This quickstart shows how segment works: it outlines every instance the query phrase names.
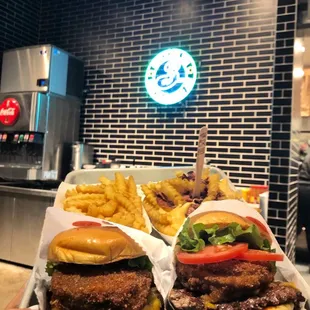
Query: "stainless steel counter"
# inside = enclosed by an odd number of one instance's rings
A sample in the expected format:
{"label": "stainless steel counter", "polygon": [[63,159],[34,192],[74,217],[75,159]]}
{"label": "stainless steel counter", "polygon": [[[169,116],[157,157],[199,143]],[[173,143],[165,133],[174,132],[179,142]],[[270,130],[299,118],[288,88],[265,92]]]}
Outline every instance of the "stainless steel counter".
{"label": "stainless steel counter", "polygon": [[45,190],[33,189],[17,187],[9,186],[4,186],[0,185],[0,193],[4,191],[7,193],[15,193],[28,195],[32,196],[49,197],[53,198],[54,199],[56,197],[56,193],[57,189],[55,190]]}
{"label": "stainless steel counter", "polygon": [[35,257],[39,243],[40,237],[45,215],[46,208],[53,205],[53,202],[56,195],[56,191],[43,190],[6,186],[0,186],[0,259],[19,263],[31,266],[33,266]]}

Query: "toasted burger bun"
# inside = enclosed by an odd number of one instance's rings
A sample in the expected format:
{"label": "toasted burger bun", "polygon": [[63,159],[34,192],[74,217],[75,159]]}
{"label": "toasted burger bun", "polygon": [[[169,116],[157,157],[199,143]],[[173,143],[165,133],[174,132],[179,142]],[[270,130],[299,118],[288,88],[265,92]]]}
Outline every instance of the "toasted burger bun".
{"label": "toasted burger bun", "polygon": [[192,217],[190,221],[192,225],[197,223],[201,223],[207,226],[207,228],[211,227],[215,225],[219,225],[220,228],[225,227],[234,222],[239,224],[243,229],[246,229],[251,226],[251,223],[244,218],[240,216],[233,213],[222,211],[212,211],[210,212],[202,213]]}
{"label": "toasted burger bun", "polygon": [[[191,220],[191,224],[201,223],[206,225],[207,227],[208,228],[214,226],[212,225],[217,225],[221,228],[223,228],[234,222],[239,224],[243,229],[247,229],[248,228],[255,223],[251,222],[251,221],[236,214],[224,211],[209,211],[211,212],[202,213],[192,217]],[[272,240],[269,234],[261,229],[260,227],[256,225],[259,230],[261,235],[265,238],[269,240],[270,243],[272,243]]]}
{"label": "toasted burger bun", "polygon": [[49,246],[48,255],[48,260],[54,262],[58,262],[95,265],[98,264],[106,264],[111,263],[125,259],[131,259],[145,255],[145,253],[136,242],[119,229],[115,227],[84,227],[80,228],[76,228],[64,231],[55,236]]}

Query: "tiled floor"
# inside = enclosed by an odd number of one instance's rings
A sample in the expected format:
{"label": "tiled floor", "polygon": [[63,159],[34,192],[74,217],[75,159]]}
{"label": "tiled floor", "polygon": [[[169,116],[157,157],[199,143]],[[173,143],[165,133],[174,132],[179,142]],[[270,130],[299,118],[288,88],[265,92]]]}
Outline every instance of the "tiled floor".
{"label": "tiled floor", "polygon": [[[3,310],[8,303],[17,293],[22,286],[27,280],[30,275],[31,271],[32,270],[21,267],[0,262],[0,309]],[[303,276],[310,286],[310,279],[309,266],[303,265],[296,265],[296,267]]]}
{"label": "tiled floor", "polygon": [[4,309],[9,302],[10,302],[30,276],[31,270],[21,267],[0,262],[0,310]]}

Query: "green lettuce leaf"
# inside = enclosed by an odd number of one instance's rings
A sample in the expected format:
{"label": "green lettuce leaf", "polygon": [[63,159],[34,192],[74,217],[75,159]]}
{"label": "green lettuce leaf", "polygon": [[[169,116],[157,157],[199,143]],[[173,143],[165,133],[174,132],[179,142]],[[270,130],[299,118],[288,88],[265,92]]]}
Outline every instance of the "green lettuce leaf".
{"label": "green lettuce leaf", "polygon": [[181,232],[179,235],[179,240],[178,244],[184,252],[197,252],[201,250],[208,244],[215,245],[219,245],[236,242],[243,242],[248,243],[250,249],[257,249],[269,251],[271,250],[271,246],[268,240],[262,237],[259,230],[255,224],[251,225],[248,229],[243,229],[239,224],[235,223],[230,223],[226,228],[221,228],[217,225],[212,226],[211,228],[207,228],[204,224],[199,223],[195,224],[190,228],[189,218],[185,223]]}
{"label": "green lettuce leaf", "polygon": [[213,232],[211,236],[208,239],[209,243],[210,243],[213,245],[219,245],[227,243],[231,243],[235,241],[235,239],[236,239],[234,234],[238,228],[239,227],[235,227],[234,223],[232,223],[224,229],[219,229],[219,228]]}
{"label": "green lettuce leaf", "polygon": [[140,269],[145,269],[151,271],[153,266],[151,262],[148,257],[149,256],[142,256],[140,257],[128,260],[128,264],[129,266],[134,268],[138,267]]}
{"label": "green lettuce leaf", "polygon": [[275,253],[276,251],[275,249],[271,249],[271,245],[269,241],[270,240],[264,239],[262,248],[260,249],[265,250],[270,252],[274,251]]}
{"label": "green lettuce leaf", "polygon": [[54,262],[47,261],[46,267],[45,269],[46,273],[50,276],[52,276],[53,273],[57,264],[58,263],[52,263]]}
{"label": "green lettuce leaf", "polygon": [[[199,237],[200,232],[204,230],[205,226],[202,224],[197,224],[193,226],[193,237],[190,236],[190,234],[189,219],[187,219],[183,226],[183,228],[178,237],[179,241],[178,243],[184,251],[189,252],[197,252],[204,248],[205,247],[205,243],[203,239]],[[203,225],[201,226],[198,225]]]}

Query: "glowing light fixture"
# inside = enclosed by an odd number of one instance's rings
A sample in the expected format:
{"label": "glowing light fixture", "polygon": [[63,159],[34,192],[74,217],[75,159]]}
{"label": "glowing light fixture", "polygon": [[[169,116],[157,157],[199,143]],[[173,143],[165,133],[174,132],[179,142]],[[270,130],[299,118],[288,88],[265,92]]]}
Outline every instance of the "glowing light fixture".
{"label": "glowing light fixture", "polygon": [[171,105],[180,102],[188,96],[194,87],[197,77],[197,68],[195,62],[189,53],[179,48],[169,48],[159,53],[152,59],[147,68],[145,76],[145,84],[147,92],[154,101],[164,105]]}
{"label": "glowing light fixture", "polygon": [[305,48],[300,40],[296,40],[295,45],[294,43],[294,48],[296,52],[301,52],[301,53],[305,52]]}
{"label": "glowing light fixture", "polygon": [[293,77],[298,78],[302,78],[304,75],[304,70],[301,68],[294,68],[293,73]]}

